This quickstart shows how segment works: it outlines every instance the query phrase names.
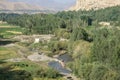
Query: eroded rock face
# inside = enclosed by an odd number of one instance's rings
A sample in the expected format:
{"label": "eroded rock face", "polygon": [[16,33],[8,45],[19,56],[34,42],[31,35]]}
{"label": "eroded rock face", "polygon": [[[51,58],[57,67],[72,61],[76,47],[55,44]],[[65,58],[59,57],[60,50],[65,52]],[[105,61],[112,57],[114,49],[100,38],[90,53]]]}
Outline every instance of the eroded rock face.
{"label": "eroded rock face", "polygon": [[76,3],[77,4],[73,6],[69,9],[72,10],[76,10],[77,11],[81,9],[82,10],[91,10],[92,9],[97,10],[98,9],[110,7],[120,5],[120,0],[77,0]]}

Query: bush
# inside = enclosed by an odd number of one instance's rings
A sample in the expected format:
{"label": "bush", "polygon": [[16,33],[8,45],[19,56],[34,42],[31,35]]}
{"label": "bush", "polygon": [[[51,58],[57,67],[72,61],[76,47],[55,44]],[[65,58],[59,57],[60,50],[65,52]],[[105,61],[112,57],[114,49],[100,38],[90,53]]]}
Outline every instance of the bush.
{"label": "bush", "polygon": [[49,46],[50,50],[53,52],[63,50],[67,50],[68,43],[65,41],[51,41],[48,46]]}
{"label": "bush", "polygon": [[42,68],[36,72],[36,76],[42,78],[57,78],[62,76],[56,71],[50,68],[48,69],[42,69]]}
{"label": "bush", "polygon": [[99,65],[94,65],[89,76],[90,76],[90,80],[104,80],[103,77],[106,73],[108,70],[104,65],[97,64]]}
{"label": "bush", "polygon": [[81,40],[88,40],[88,33],[82,28],[77,27],[77,28],[74,29],[72,34],[70,38],[72,40],[70,41],[75,41],[83,39]]}

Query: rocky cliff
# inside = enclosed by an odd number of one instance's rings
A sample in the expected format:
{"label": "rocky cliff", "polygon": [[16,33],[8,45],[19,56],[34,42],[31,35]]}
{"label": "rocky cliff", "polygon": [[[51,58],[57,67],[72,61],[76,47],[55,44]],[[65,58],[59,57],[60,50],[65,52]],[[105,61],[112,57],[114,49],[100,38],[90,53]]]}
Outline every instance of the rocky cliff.
{"label": "rocky cliff", "polygon": [[120,5],[120,0],[77,0],[75,5],[70,8],[70,10],[76,10],[77,11],[81,9],[82,10],[88,10],[92,9],[97,10],[98,9],[110,7]]}

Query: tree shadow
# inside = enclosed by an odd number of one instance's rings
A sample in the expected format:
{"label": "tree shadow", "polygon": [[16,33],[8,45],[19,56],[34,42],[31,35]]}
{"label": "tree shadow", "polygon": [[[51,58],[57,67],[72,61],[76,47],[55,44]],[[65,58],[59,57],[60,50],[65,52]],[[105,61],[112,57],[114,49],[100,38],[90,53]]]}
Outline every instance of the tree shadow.
{"label": "tree shadow", "polygon": [[0,65],[6,63],[5,61],[1,60],[0,61]]}
{"label": "tree shadow", "polygon": [[0,68],[0,80],[33,80],[32,75],[28,72],[24,70],[12,70],[14,69],[10,67],[12,66],[6,66],[8,67],[4,67]]}
{"label": "tree shadow", "polygon": [[17,42],[18,41],[14,41],[6,40],[0,40],[0,46],[9,44]]}

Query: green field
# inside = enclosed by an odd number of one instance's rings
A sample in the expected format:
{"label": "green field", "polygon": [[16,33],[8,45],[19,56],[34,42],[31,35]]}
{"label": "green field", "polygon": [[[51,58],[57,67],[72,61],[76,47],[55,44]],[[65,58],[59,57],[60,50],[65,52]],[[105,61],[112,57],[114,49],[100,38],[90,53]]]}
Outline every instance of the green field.
{"label": "green field", "polygon": [[16,35],[21,35],[23,30],[21,30],[23,29],[18,26],[10,25],[6,23],[0,23],[0,36],[2,36],[4,38],[10,38]]}

